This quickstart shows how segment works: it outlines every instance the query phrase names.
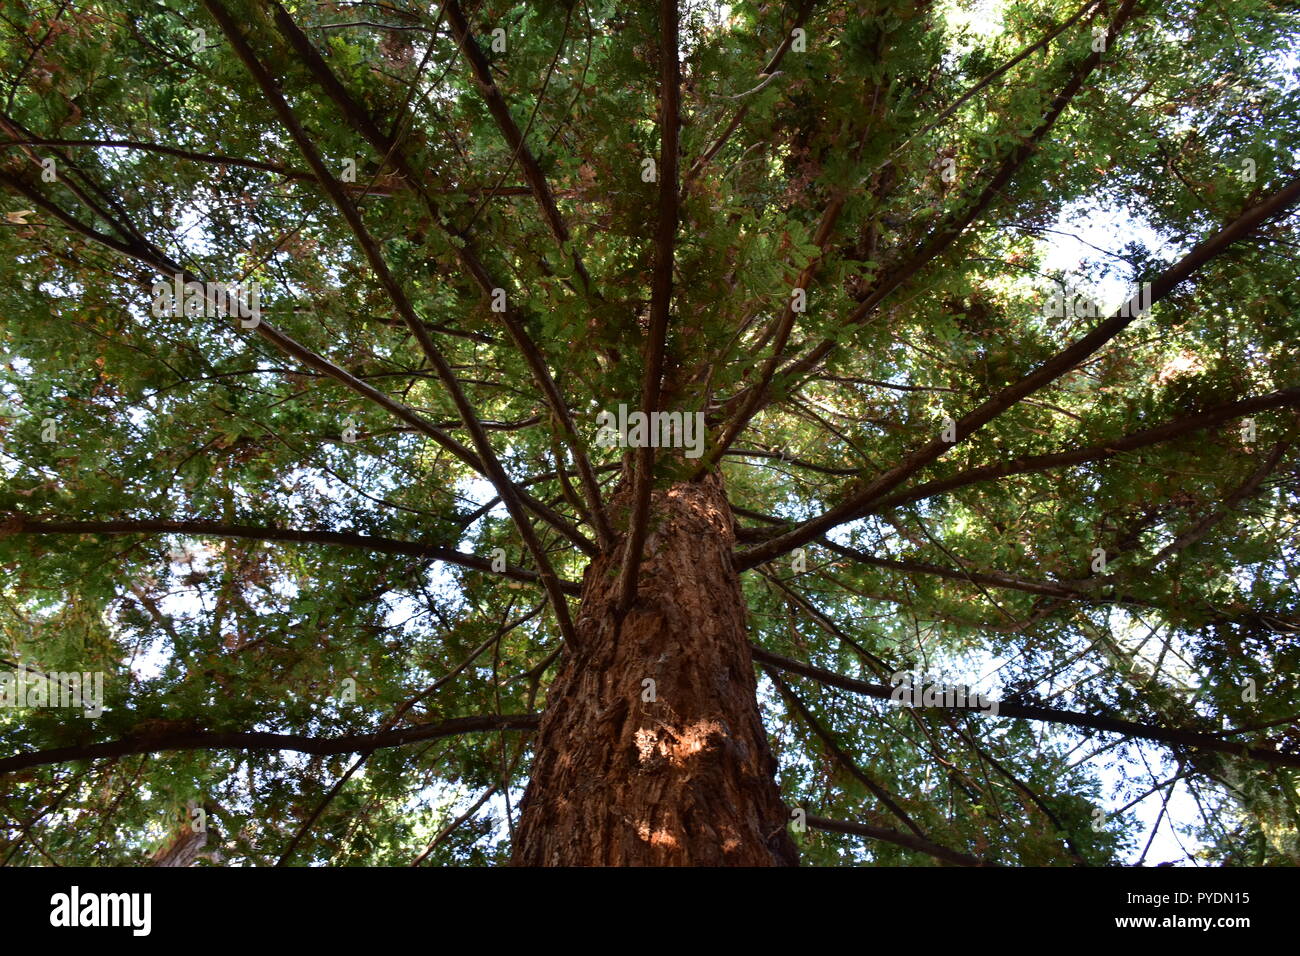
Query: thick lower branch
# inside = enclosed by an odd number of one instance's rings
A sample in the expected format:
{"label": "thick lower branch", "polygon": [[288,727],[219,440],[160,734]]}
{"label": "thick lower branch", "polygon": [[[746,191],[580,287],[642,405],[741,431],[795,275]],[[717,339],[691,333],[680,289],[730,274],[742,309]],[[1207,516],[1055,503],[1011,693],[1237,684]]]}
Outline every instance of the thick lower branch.
{"label": "thick lower branch", "polygon": [[427,724],[371,734],[357,734],[328,738],[261,732],[225,732],[191,731],[168,734],[130,736],[113,741],[30,752],[0,759],[0,775],[38,766],[82,760],[113,758],[135,754],[198,750],[294,751],[320,756],[360,752],[397,746],[466,733],[509,730],[530,731],[537,727],[541,716],[534,714],[474,716],[455,718],[436,724]]}
{"label": "thick lower branch", "polygon": [[[1280,766],[1300,767],[1300,755],[1234,743],[1222,737],[1202,732],[1170,728],[1160,728],[1114,717],[1090,715],[1039,706],[998,701],[997,716],[1018,718],[1072,726],[1231,755]],[[856,680],[781,656],[752,645],[751,652],[755,660],[817,681],[825,685],[884,700],[891,700],[897,689],[886,685]],[[981,710],[971,708],[970,713],[983,714]]]}
{"label": "thick lower branch", "polygon": [[806,824],[813,829],[866,837],[870,839],[886,842],[924,853],[944,862],[959,866],[980,867],[995,865],[980,860],[972,856],[937,845],[914,835],[885,828],[852,822],[834,820],[810,815],[806,817]]}
{"label": "thick lower branch", "polygon": [[[379,553],[390,553],[424,557],[529,583],[541,583],[538,572],[507,564],[503,571],[493,571],[491,560],[458,551],[449,547],[348,532],[291,529],[231,524],[200,520],[151,520],[47,521],[11,514],[0,525],[0,537],[11,534],[179,534],[270,541],[285,541],[357,548]],[[560,581],[562,590],[573,595],[580,594],[581,586],[578,582]]]}

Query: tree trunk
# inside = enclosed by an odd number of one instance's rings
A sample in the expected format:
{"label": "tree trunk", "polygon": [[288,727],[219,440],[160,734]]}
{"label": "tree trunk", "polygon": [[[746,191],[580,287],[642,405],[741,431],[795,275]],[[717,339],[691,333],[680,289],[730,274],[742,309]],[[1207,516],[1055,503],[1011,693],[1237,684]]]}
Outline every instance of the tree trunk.
{"label": "tree trunk", "polygon": [[[516,865],[797,865],[797,850],[786,829],[789,819],[775,782],[776,766],[760,719],[739,581],[730,561],[734,535],[732,516],[719,479],[713,475],[655,492],[636,603],[620,621],[616,608],[619,553],[597,557],[586,570],[577,625],[578,647],[567,651],[549,694],[537,737],[534,769],[522,805],[513,858]],[[615,508],[626,502],[626,488],[611,502]]]}

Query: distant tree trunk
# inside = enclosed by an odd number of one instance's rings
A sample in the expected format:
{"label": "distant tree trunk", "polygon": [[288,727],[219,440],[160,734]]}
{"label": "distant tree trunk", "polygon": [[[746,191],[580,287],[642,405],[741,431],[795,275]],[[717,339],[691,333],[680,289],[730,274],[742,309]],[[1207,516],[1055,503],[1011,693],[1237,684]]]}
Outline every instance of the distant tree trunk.
{"label": "distant tree trunk", "polygon": [[[759,715],[740,586],[730,558],[734,537],[733,519],[719,478],[710,476],[655,492],[636,604],[620,622],[616,610],[619,554],[599,556],[586,571],[577,625],[580,647],[566,655],[548,696],[537,739],[535,763],[516,834],[515,865],[797,865],[797,850],[786,829],[790,819],[775,782],[775,765]],[[626,490],[612,499],[616,508],[625,502]]]}
{"label": "distant tree trunk", "polygon": [[205,817],[203,826],[195,828],[195,812],[198,806],[195,801],[188,801],[179,826],[171,838],[151,856],[149,865],[157,867],[191,867],[199,857],[205,857],[219,863],[220,857],[215,850],[207,854],[203,852],[208,842],[208,830]]}

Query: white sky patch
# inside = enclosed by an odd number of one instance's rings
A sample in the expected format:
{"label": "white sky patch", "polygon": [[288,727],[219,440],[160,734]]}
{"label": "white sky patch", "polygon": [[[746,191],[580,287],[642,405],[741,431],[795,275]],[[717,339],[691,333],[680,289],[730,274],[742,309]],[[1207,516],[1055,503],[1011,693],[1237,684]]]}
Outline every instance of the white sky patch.
{"label": "white sky patch", "polygon": [[1187,251],[1174,245],[1158,233],[1145,221],[1130,209],[1107,209],[1089,202],[1076,202],[1062,210],[1052,228],[1054,232],[1047,234],[1045,269],[1079,270],[1085,263],[1108,259],[1119,268],[1125,265],[1112,257],[1119,254],[1125,245],[1139,241],[1157,257],[1171,260]]}
{"label": "white sky patch", "polygon": [[[494,486],[484,478],[475,476],[470,478],[463,479],[456,484],[455,492],[479,506],[485,505],[497,496]],[[503,502],[498,501],[488,513],[495,518],[508,518],[508,512]]]}
{"label": "white sky patch", "polygon": [[943,16],[952,30],[964,29],[982,39],[998,35],[1003,29],[1003,12],[1006,0],[951,0],[943,6]]}

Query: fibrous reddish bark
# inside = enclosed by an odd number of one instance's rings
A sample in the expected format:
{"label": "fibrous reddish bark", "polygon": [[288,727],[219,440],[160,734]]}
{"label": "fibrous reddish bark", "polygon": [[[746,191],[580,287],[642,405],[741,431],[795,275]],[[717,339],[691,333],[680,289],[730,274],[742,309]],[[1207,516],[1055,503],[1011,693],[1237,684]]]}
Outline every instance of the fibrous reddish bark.
{"label": "fibrous reddish bark", "polygon": [[[798,852],[786,829],[790,819],[775,782],[776,764],[767,743],[758,708],[754,672],[746,637],[745,607],[731,557],[734,535],[732,517],[719,478],[710,475],[655,491],[635,603],[621,620],[618,614],[618,550],[595,559],[585,572],[575,651],[567,654],[549,694],[536,742],[536,757],[516,836],[514,862],[519,865],[796,865]],[[629,488],[614,496],[614,507],[627,504]]]}

